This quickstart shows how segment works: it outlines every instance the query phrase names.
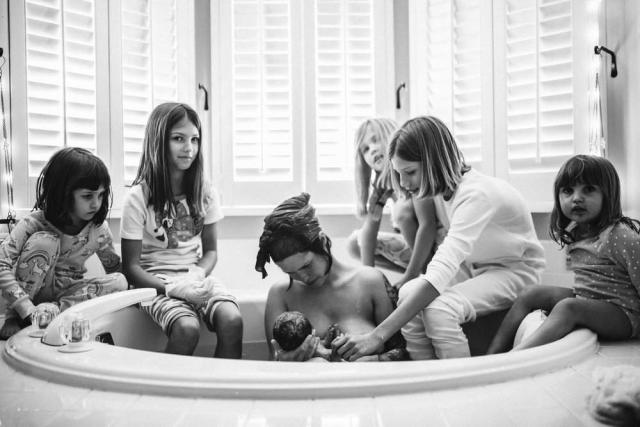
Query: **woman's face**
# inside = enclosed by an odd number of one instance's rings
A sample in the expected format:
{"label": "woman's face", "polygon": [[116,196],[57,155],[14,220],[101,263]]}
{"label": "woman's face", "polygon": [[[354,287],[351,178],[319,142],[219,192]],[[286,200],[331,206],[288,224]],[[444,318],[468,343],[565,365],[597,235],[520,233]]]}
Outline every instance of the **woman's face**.
{"label": "woman's face", "polygon": [[416,161],[409,161],[402,159],[395,155],[391,160],[391,164],[394,171],[398,173],[399,177],[400,185],[403,189],[412,194],[418,194],[422,180],[422,172],[421,163]]}
{"label": "woman's face", "polygon": [[326,258],[312,251],[306,251],[293,254],[275,263],[282,271],[289,275],[291,279],[301,282],[310,287],[320,287],[325,283],[327,264]]}
{"label": "woman's face", "polygon": [[367,165],[373,170],[380,173],[383,170],[386,158],[385,148],[383,142],[379,139],[379,135],[371,129],[371,125],[366,129],[365,135],[360,144],[359,149],[362,156]]}

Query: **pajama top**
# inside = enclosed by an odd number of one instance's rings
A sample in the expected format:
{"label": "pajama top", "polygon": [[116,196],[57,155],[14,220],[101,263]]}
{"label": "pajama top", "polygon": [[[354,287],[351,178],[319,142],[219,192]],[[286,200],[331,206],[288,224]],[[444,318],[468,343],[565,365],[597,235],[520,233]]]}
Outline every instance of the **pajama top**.
{"label": "pajama top", "polygon": [[55,277],[54,290],[56,294],[75,285],[83,279],[86,272],[85,261],[96,252],[107,273],[120,271],[120,257],[116,252],[113,245],[113,237],[106,221],[99,226],[90,221],[77,235],[66,235],[46,219],[43,211],[36,211],[30,213],[23,219],[18,222],[9,235],[0,246],[0,291],[10,307],[22,315],[33,311],[34,306],[27,291],[21,287],[15,276],[15,266],[26,242],[34,233],[44,231],[58,236],[60,246],[59,255],[55,264],[54,273]]}

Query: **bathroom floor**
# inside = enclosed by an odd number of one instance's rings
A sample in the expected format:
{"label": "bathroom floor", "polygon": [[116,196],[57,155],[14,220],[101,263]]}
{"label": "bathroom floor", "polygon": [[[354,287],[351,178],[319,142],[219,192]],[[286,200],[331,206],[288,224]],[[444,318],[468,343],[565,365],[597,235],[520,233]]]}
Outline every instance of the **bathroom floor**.
{"label": "bathroom floor", "polygon": [[[585,361],[551,373],[490,385],[370,398],[297,400],[279,401],[266,399],[250,400],[191,398],[177,398],[146,394],[116,393],[59,384],[40,380],[13,369],[0,358],[0,426],[165,426],[200,425],[249,427],[272,426],[370,427],[409,426],[600,426],[588,413],[586,403],[594,387],[592,377],[595,369],[626,365],[640,369],[640,340],[622,343],[602,343],[597,353]],[[265,295],[270,283],[285,276],[272,266],[268,267],[270,274],[263,282],[253,268],[254,257],[246,254],[255,245],[253,241],[220,241],[221,260],[217,275],[239,294],[256,293]],[[335,242],[335,255],[348,262],[343,242]],[[0,352],[7,343],[0,340]],[[397,273],[390,272],[390,280]]]}

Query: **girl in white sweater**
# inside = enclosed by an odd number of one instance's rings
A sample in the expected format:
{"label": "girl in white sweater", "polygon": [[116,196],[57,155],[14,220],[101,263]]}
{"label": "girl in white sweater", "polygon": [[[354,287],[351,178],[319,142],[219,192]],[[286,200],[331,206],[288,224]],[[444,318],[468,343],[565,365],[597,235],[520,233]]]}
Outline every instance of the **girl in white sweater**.
{"label": "girl in white sweater", "polygon": [[545,264],[543,250],[536,236],[531,216],[521,195],[506,182],[473,170],[467,165],[450,131],[439,119],[432,117],[418,117],[405,123],[394,136],[389,145],[389,157],[393,171],[392,177],[395,187],[411,193],[416,198],[433,197],[438,220],[447,232],[423,275],[406,283],[400,290],[400,301],[397,309],[370,333],[356,336],[345,336],[335,342],[339,354],[345,359],[354,360],[377,350],[388,336],[401,328],[412,359],[465,357],[470,355],[468,341],[460,325],[483,315],[510,307],[519,292],[526,286],[538,283]]}

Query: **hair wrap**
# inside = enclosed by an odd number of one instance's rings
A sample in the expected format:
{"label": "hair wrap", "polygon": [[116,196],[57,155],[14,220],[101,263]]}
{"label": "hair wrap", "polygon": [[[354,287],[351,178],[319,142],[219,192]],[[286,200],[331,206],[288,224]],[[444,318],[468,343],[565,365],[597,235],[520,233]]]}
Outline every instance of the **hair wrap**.
{"label": "hair wrap", "polygon": [[[313,207],[309,203],[310,196],[307,192],[288,199],[275,208],[269,215],[264,218],[264,229],[259,241],[259,250],[257,255],[255,269],[262,273],[262,278],[268,276],[264,266],[272,259],[278,261],[298,252],[311,249],[315,242],[321,239],[323,248],[327,245],[328,239],[323,233]],[[285,239],[293,244],[277,249],[273,246]],[[329,248],[326,247],[326,252],[330,255]]]}

